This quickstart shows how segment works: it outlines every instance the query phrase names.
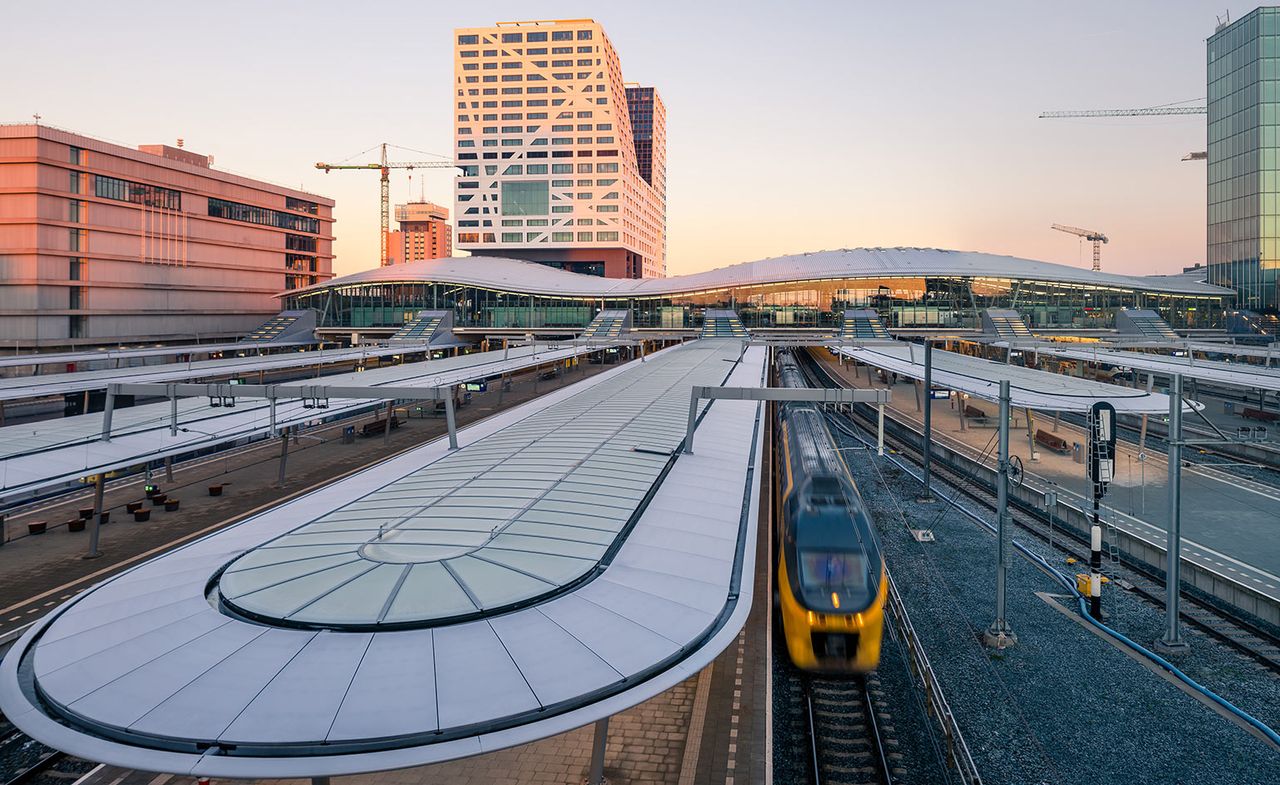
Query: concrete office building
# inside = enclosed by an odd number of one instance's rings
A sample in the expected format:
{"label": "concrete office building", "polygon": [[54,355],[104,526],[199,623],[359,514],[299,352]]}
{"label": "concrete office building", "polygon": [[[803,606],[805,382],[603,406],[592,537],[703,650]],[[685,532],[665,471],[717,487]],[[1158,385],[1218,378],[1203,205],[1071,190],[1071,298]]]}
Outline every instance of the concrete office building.
{"label": "concrete office building", "polygon": [[1280,125],[1280,8],[1258,8],[1230,24],[1220,26],[1207,43],[1207,88],[1208,110],[1207,141],[1207,248],[1208,282],[1236,289],[1238,308],[1274,312],[1280,304]]}
{"label": "concrete office building", "polygon": [[452,256],[452,227],[448,224],[449,214],[448,208],[428,202],[411,202],[395,206],[395,217],[399,226],[398,230],[391,232],[388,241],[388,259],[393,264]]}
{"label": "concrete office building", "polygon": [[654,88],[629,87],[623,80],[619,57],[600,24],[588,19],[500,23],[492,27],[455,30],[455,155],[462,172],[456,179],[455,208],[458,247],[480,255],[518,258],[584,274],[629,278],[658,277],[665,274],[665,109]]}
{"label": "concrete office building", "polygon": [[139,342],[171,342],[237,338],[279,312],[278,292],[322,283],[332,277],[332,200],[211,168],[212,158],[169,145],[149,145],[133,149],[45,125],[0,125],[0,331],[6,350]]}

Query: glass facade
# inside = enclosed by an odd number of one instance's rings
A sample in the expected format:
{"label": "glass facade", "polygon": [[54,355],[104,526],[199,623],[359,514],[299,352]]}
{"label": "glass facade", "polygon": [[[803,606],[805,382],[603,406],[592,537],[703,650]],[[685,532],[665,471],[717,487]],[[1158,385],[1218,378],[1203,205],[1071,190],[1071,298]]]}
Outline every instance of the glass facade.
{"label": "glass facade", "polygon": [[1190,295],[1069,283],[975,277],[889,277],[833,279],[738,286],[658,296],[593,298],[524,294],[446,282],[373,283],[319,289],[286,296],[285,308],[315,308],[321,327],[400,327],[420,310],[453,309],[458,328],[582,328],[599,309],[630,309],[635,328],[672,329],[700,327],[705,309],[735,308],[748,328],[802,328],[839,329],[845,308],[874,308],[890,327],[979,329],[983,308],[1015,308],[1034,329],[1111,329],[1119,308],[1150,308],[1178,329],[1222,328],[1226,297],[1215,295]]}
{"label": "glass facade", "polygon": [[1280,307],[1280,194],[1277,130],[1280,118],[1280,8],[1259,8],[1216,32],[1207,42],[1208,147],[1207,242],[1208,282],[1234,288],[1238,293],[1237,306],[1248,310],[1273,311]]}

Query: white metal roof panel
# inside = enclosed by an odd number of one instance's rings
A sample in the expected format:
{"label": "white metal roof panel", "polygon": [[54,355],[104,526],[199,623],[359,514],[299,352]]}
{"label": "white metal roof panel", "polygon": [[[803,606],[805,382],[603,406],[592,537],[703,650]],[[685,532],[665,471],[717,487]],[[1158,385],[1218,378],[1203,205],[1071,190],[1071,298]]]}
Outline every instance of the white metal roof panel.
{"label": "white metal roof panel", "polygon": [[1280,369],[1253,365],[1125,351],[1063,347],[1048,344],[1035,346],[1035,351],[1060,357],[1103,363],[1166,375],[1180,374],[1186,377],[1236,386],[1280,392]]}
{"label": "white metal roof panel", "polygon": [[[211,446],[264,435],[270,432],[269,405],[264,400],[240,399],[234,408],[210,407],[204,398],[187,398],[178,400],[178,434],[170,435],[170,403],[163,402],[119,409],[114,414],[111,441],[101,441],[103,414],[95,413],[0,428],[0,499],[34,492],[82,477],[172,455],[180,455]],[[508,354],[501,350],[324,377],[324,384],[351,386],[442,386],[495,375],[588,353],[588,347],[548,348],[544,346],[512,348]],[[379,401],[333,399],[328,410],[307,409],[300,400],[280,401],[277,405],[277,427],[296,426],[344,413],[353,413],[384,405]]]}
{"label": "white metal roof panel", "polygon": [[[989,401],[999,401],[999,381],[1010,380],[1011,406],[1046,411],[1087,411],[1096,401],[1110,402],[1121,413],[1168,413],[1169,399],[1167,395],[1001,363],[936,349],[933,353],[932,383],[936,387],[955,390]],[[901,342],[895,346],[840,348],[839,353],[863,363],[915,379],[924,379],[924,351],[922,346]]]}
{"label": "white metal roof panel", "polygon": [[366,359],[429,351],[430,346],[422,344],[393,347],[363,347],[291,352],[205,360],[183,363],[176,363],[0,378],[0,401],[105,389],[111,383],[157,383],[191,379],[231,376],[238,374],[338,363],[360,362]]}
{"label": "white metal roof panel", "polygon": [[[697,455],[673,455],[671,469],[632,532],[655,526],[713,533],[701,539],[703,561],[671,560],[666,549],[624,541],[603,574],[556,597],[488,619],[443,624],[434,628],[356,633],[272,628],[224,615],[204,599],[205,582],[228,560],[306,522],[314,509],[332,508],[436,461],[448,451],[442,442],[431,443],[235,526],[197,541],[115,577],[36,624],[0,666],[0,704],[12,720],[41,740],[81,756],[135,768],[241,778],[340,775],[444,760],[532,740],[577,727],[646,699],[695,673],[734,638],[749,609],[760,455],[764,424],[759,403],[718,401],[708,408],[699,427],[712,437]],[[189,617],[156,607],[129,620],[148,620],[135,637],[145,646],[154,642],[156,656],[74,702],[75,724],[55,724],[23,696],[18,665],[41,655],[45,635],[69,626],[90,658],[105,648],[131,645],[76,609],[82,601],[110,605],[116,592],[138,596],[132,584],[151,580],[151,573],[190,576],[175,591],[221,625],[193,640]],[[133,734],[160,734],[175,744],[275,738],[288,752],[244,756],[229,750],[170,752],[145,744],[109,741],[80,727],[99,721]],[[464,444],[482,441],[538,411],[550,409],[631,366],[620,368],[476,424],[461,433]],[[666,490],[704,484],[707,514],[682,513]],[[729,381],[734,384],[762,384],[764,349],[752,347]],[[711,585],[709,575],[678,575],[681,569],[705,570],[722,562],[738,566]],[[92,685],[69,681],[48,692],[54,704]],[[709,584],[667,600],[675,584],[689,579]],[[380,739],[389,748],[338,747]],[[707,485],[702,474],[713,467],[723,479]],[[735,476],[722,475],[726,461],[736,468]],[[654,583],[661,570],[668,585]]]}

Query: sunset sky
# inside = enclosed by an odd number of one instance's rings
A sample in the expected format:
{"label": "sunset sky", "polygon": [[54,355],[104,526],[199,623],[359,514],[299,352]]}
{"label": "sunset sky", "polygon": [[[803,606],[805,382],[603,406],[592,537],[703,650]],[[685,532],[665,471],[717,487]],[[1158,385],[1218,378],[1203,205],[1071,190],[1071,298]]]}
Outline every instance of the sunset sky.
{"label": "sunset sky", "polygon": [[[676,274],[786,253],[854,246],[924,246],[989,251],[1088,267],[1091,250],[1075,238],[1049,229],[1056,222],[1103,230],[1112,240],[1103,250],[1103,270],[1140,274],[1174,271],[1204,259],[1205,163],[1178,160],[1205,147],[1204,117],[1051,121],[1035,117],[1044,109],[1150,106],[1205,96],[1204,41],[1226,9],[1218,2],[927,3],[843,2],[396,2],[71,2],[6,4],[0,40],[0,122],[22,122],[38,111],[45,123],[132,145],[186,140],[187,149],[216,156],[215,166],[336,198],[336,272],[347,273],[377,265],[377,176],[366,172],[322,174],[312,163],[343,159],[385,141],[422,151],[451,153],[452,29],[518,19],[591,17],[602,23],[619,51],[625,79],[657,86],[668,107],[669,272]],[[451,174],[426,173],[425,197],[452,207]],[[404,202],[411,190],[402,171],[393,179],[393,199]],[[1252,4],[1230,7],[1233,20],[1254,8]],[[411,194],[417,196],[424,174],[415,173]]]}

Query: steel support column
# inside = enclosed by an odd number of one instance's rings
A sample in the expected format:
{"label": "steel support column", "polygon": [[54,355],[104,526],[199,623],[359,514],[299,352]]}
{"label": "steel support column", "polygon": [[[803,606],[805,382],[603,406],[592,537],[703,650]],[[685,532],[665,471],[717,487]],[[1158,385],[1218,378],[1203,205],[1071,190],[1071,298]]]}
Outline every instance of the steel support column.
{"label": "steel support column", "polygon": [[1016,644],[1017,639],[1006,619],[1006,552],[1007,530],[1009,521],[1008,500],[1009,443],[1010,387],[1008,380],[1001,380],[999,390],[999,419],[997,489],[997,560],[996,583],[996,618],[984,633],[984,643],[999,650]]}
{"label": "steel support column", "polygon": [[1158,644],[1165,649],[1185,649],[1187,645],[1180,633],[1180,530],[1181,522],[1180,507],[1182,444],[1182,400],[1183,378],[1179,373],[1171,377],[1169,392],[1168,477],[1168,497],[1169,523],[1167,531],[1166,600],[1166,631]]}
{"label": "steel support column", "polygon": [[604,774],[604,761],[607,743],[609,718],[605,717],[595,722],[591,763],[587,781],[588,785],[604,785],[605,781]]}
{"label": "steel support column", "polygon": [[924,346],[924,379],[923,402],[923,439],[922,462],[922,489],[916,501],[927,503],[933,502],[934,498],[931,489],[932,420],[932,365],[933,347],[931,342],[926,339]]}

